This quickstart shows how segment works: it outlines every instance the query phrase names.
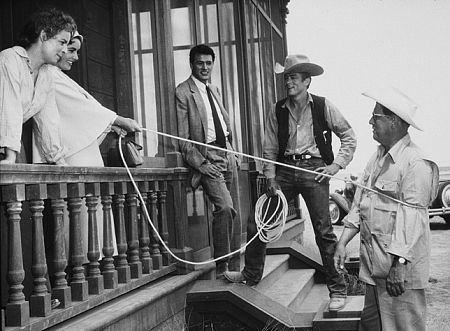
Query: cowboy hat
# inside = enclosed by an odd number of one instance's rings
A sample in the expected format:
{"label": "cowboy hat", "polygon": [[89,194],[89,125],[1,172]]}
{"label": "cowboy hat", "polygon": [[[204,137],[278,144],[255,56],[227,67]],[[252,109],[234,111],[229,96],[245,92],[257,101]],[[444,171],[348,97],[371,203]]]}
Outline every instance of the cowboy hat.
{"label": "cowboy hat", "polygon": [[279,74],[281,73],[285,74],[286,73],[307,73],[312,76],[316,76],[321,75],[324,71],[322,67],[316,64],[310,62],[309,58],[307,56],[299,54],[300,55],[288,55],[285,60],[284,66],[276,62],[275,69],[275,73]]}
{"label": "cowboy hat", "polygon": [[376,87],[362,93],[363,95],[372,99],[387,108],[413,127],[421,131],[422,131],[415,123],[413,120],[414,115],[418,108],[418,105],[409,97],[394,87],[385,86],[383,87]]}

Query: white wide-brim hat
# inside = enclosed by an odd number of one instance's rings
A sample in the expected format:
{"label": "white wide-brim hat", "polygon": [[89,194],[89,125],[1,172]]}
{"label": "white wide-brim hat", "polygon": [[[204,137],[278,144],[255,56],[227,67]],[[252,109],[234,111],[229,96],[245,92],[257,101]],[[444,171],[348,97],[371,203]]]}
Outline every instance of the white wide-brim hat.
{"label": "white wide-brim hat", "polygon": [[368,97],[374,100],[382,105],[387,108],[401,118],[407,123],[418,130],[423,131],[418,126],[413,120],[414,115],[419,107],[416,102],[399,90],[393,87],[384,86],[382,87],[376,87],[362,93],[363,95]]}
{"label": "white wide-brim hat", "polygon": [[275,70],[274,68],[275,73],[279,74],[284,73],[282,74],[289,73],[307,73],[312,76],[316,76],[321,75],[324,71],[322,67],[316,64],[310,62],[309,58],[304,55],[299,54],[297,55],[288,55],[285,60],[284,66],[278,63],[275,64]]}

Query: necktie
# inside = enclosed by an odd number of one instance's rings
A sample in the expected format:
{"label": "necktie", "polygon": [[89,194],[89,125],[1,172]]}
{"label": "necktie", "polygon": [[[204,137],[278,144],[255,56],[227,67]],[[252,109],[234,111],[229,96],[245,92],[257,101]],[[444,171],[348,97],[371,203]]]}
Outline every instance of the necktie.
{"label": "necktie", "polygon": [[225,137],[220,121],[218,115],[213,99],[212,94],[208,86],[206,86],[206,89],[208,97],[209,102],[211,107],[214,125],[215,129],[216,137],[216,143],[219,147],[226,148],[226,144]]}

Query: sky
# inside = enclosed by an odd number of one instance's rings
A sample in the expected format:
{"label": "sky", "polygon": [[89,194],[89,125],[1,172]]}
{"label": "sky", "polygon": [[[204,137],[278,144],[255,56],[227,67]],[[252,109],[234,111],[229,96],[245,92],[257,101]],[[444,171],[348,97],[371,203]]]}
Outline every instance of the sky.
{"label": "sky", "polygon": [[[422,132],[412,128],[408,129],[413,140],[418,145],[440,166],[450,166],[450,0],[291,0],[288,5],[289,13],[287,17],[287,41],[289,54],[306,54],[311,62],[321,65],[324,69],[324,74],[313,78],[309,91],[326,97],[339,108],[355,130],[359,142],[353,161],[345,171],[359,174],[378,145],[372,138],[372,131],[368,123],[375,102],[360,93],[372,86],[387,84],[396,87],[415,100],[420,107],[414,118],[417,125],[422,128]],[[336,143],[334,148],[335,152],[340,145]]]}

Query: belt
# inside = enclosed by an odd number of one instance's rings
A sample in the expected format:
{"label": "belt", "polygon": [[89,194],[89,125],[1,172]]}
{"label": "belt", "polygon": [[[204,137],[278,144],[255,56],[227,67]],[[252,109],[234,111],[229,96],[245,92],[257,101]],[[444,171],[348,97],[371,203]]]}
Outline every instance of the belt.
{"label": "belt", "polygon": [[302,160],[307,160],[313,158],[318,158],[313,156],[312,156],[309,154],[288,154],[290,155],[285,155],[283,156],[283,160],[291,160],[295,161]]}

